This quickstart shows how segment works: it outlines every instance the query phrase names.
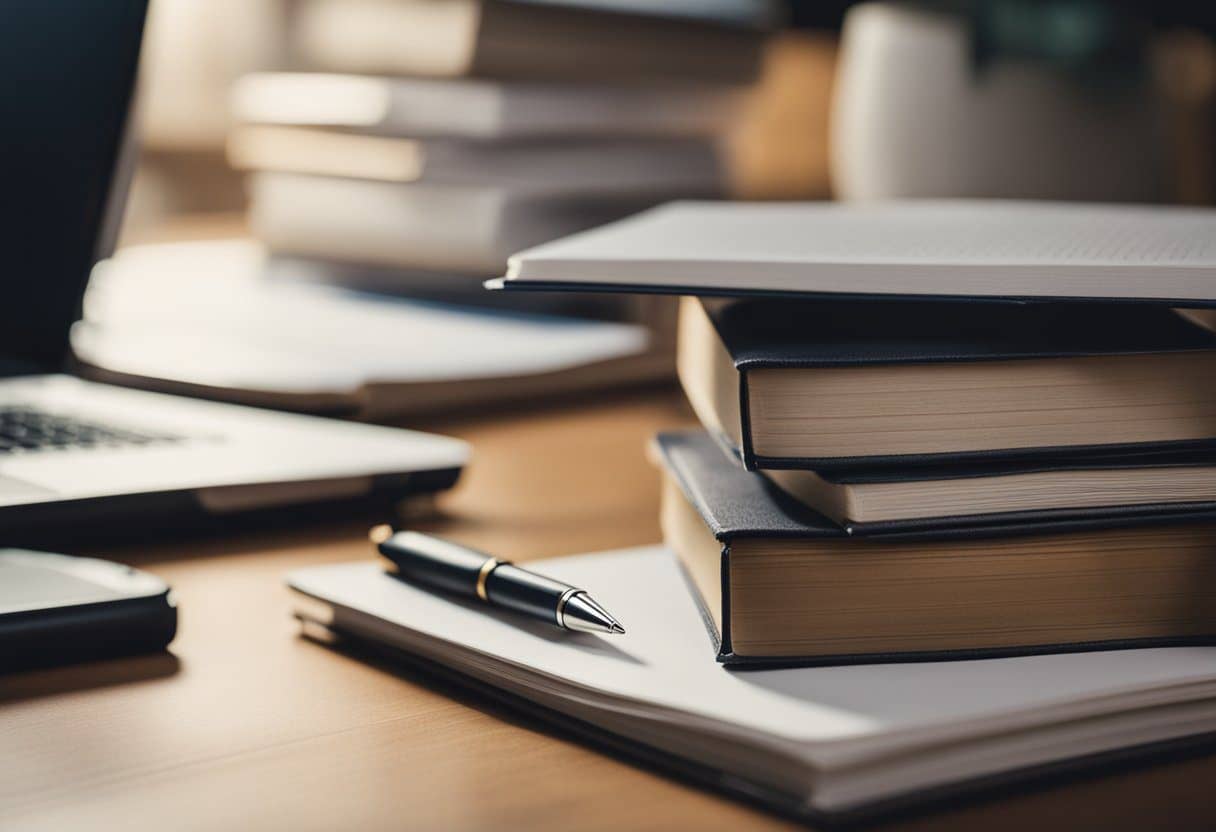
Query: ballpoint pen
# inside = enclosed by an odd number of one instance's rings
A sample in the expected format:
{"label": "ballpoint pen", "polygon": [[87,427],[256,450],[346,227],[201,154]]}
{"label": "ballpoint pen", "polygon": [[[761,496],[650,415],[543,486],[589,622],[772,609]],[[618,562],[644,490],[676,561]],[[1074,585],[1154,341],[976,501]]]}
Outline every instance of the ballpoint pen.
{"label": "ballpoint pen", "polygon": [[386,524],[372,529],[368,535],[380,552],[395,565],[399,576],[409,582],[477,598],[489,604],[513,610],[569,630],[609,634],[626,632],[620,623],[583,590],[524,569],[471,548],[417,532],[395,531]]}

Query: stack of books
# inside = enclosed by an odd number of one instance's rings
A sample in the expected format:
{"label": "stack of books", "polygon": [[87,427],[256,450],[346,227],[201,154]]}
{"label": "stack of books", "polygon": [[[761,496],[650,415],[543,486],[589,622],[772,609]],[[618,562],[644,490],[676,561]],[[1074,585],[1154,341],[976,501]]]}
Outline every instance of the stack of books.
{"label": "stack of books", "polygon": [[297,63],[311,71],[249,75],[234,88],[235,130],[229,142],[229,159],[250,174],[251,226],[273,253],[329,265],[349,281],[426,295],[445,288],[471,303],[483,302],[480,281],[501,274],[511,252],[624,216],[675,197],[722,197],[730,189],[720,141],[737,117],[743,88],[757,77],[763,37],[747,26],[502,0],[304,0],[296,5],[292,31]]}
{"label": "stack of books", "polygon": [[683,387],[706,431],[660,436],[656,443],[665,473],[663,528],[706,604],[724,662],[844,662],[1022,653],[1206,641],[1216,635],[1216,588],[1208,578],[1216,564],[1216,452],[1203,445],[1216,437],[1216,402],[1206,381],[1216,369],[1216,337],[1165,308],[856,303],[686,300],[681,307],[678,366]]}
{"label": "stack of books", "polygon": [[[573,286],[617,272],[620,283],[695,292],[681,302],[678,342],[678,376],[704,431],[658,436],[655,453],[664,470],[663,531],[699,593],[725,663],[834,663],[1006,655],[1201,642],[1216,639],[1216,420],[1216,335],[1147,294],[1201,295],[1216,225],[1210,212],[1034,204],[929,202],[868,206],[677,205],[520,255],[504,285],[559,273]],[[782,287],[787,297],[710,298]],[[823,292],[833,279],[853,287],[852,295]]]}

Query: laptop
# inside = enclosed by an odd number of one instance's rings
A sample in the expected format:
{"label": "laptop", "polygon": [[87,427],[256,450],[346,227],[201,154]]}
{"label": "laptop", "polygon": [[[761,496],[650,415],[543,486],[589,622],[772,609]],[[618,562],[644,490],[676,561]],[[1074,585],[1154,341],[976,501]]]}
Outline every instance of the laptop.
{"label": "laptop", "polygon": [[110,250],[127,184],[120,157],[130,157],[125,137],[147,0],[58,0],[5,4],[0,13],[0,69],[9,93],[0,97],[0,179],[4,184],[0,215],[0,538],[9,540],[87,527],[91,523],[188,508],[215,514],[379,494],[395,497],[452,486],[469,455],[462,441],[417,432],[199,401],[88,382],[63,372],[69,365],[69,329],[78,316],[91,267]]}

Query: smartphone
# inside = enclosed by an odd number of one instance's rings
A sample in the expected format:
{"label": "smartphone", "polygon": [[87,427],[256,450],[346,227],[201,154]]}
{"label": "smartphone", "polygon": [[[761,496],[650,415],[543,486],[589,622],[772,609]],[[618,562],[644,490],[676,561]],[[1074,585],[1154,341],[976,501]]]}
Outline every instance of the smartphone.
{"label": "smartphone", "polygon": [[177,621],[176,603],[171,588],[161,579],[140,570],[104,560],[16,549],[0,549],[0,673],[4,672],[164,650],[176,635]]}

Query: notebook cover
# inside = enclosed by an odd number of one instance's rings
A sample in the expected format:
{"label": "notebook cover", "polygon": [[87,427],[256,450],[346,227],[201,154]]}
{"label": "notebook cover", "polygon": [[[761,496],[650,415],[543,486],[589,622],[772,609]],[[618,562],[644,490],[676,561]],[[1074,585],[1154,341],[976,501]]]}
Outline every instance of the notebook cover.
{"label": "notebook cover", "polygon": [[988,523],[918,521],[887,529],[888,523],[846,530],[786,494],[759,474],[743,470],[726,458],[707,432],[661,433],[655,440],[659,459],[722,547],[722,585],[724,632],[717,632],[709,616],[703,616],[718,650],[718,660],[725,665],[767,667],[954,660],[1083,651],[1215,643],[1216,636],[1185,639],[1142,639],[957,650],[800,656],[741,656],[733,652],[729,630],[730,608],[729,560],[733,541],[741,539],[869,539],[921,541],[942,541],[1041,535],[1138,526],[1216,522],[1216,506],[1147,507],[1143,510],[1114,509],[1100,513],[1059,515],[1053,512],[1022,512],[1018,518],[1004,518]]}
{"label": "notebook cover", "polygon": [[904,303],[932,303],[945,302],[978,306],[1057,304],[1092,304],[1096,302],[1112,305],[1179,307],[1188,308],[1216,308],[1216,299],[1178,298],[1133,298],[1078,296],[978,295],[928,294],[869,294],[858,292],[802,292],[741,287],[681,286],[658,283],[604,282],[577,282],[499,277],[485,280],[484,288],[495,291],[534,292],[560,292],[692,296],[714,298],[814,300],[831,302],[842,301],[874,303],[888,301]]}
{"label": "notebook cover", "polygon": [[565,288],[572,290],[658,291],[684,295],[741,296],[767,291],[818,298],[867,295],[874,300],[953,297],[1052,301],[1123,300],[1152,305],[1190,306],[1189,297],[1202,306],[1216,305],[1216,212],[1206,209],[1016,200],[938,199],[865,202],[721,203],[681,200],[625,220],[529,249],[510,257],[502,288]]}
{"label": "notebook cover", "polygon": [[923,302],[914,306],[885,302],[801,302],[756,300],[732,303],[705,302],[705,308],[741,376],[740,405],[744,446],[737,450],[747,469],[835,469],[885,466],[981,465],[1051,458],[1216,450],[1216,440],[1202,440],[1003,449],[944,453],[815,458],[761,456],[751,446],[747,402],[747,374],[752,370],[830,368],[876,365],[973,362],[1198,352],[1216,349],[1216,334],[1163,307],[1088,303],[1081,307],[1053,304],[994,304],[972,305]]}
{"label": "notebook cover", "polygon": [[827,811],[809,807],[796,797],[633,740],[542,705],[451,668],[349,630],[296,615],[306,627],[303,636],[358,658],[382,658],[468,692],[499,708],[538,721],[598,751],[721,796],[820,828],[847,829],[884,820],[915,817],[968,804],[1000,799],[1085,778],[1119,773],[1143,766],[1199,756],[1216,749],[1216,734],[1204,734],[1090,755],[925,790],[843,811]]}

